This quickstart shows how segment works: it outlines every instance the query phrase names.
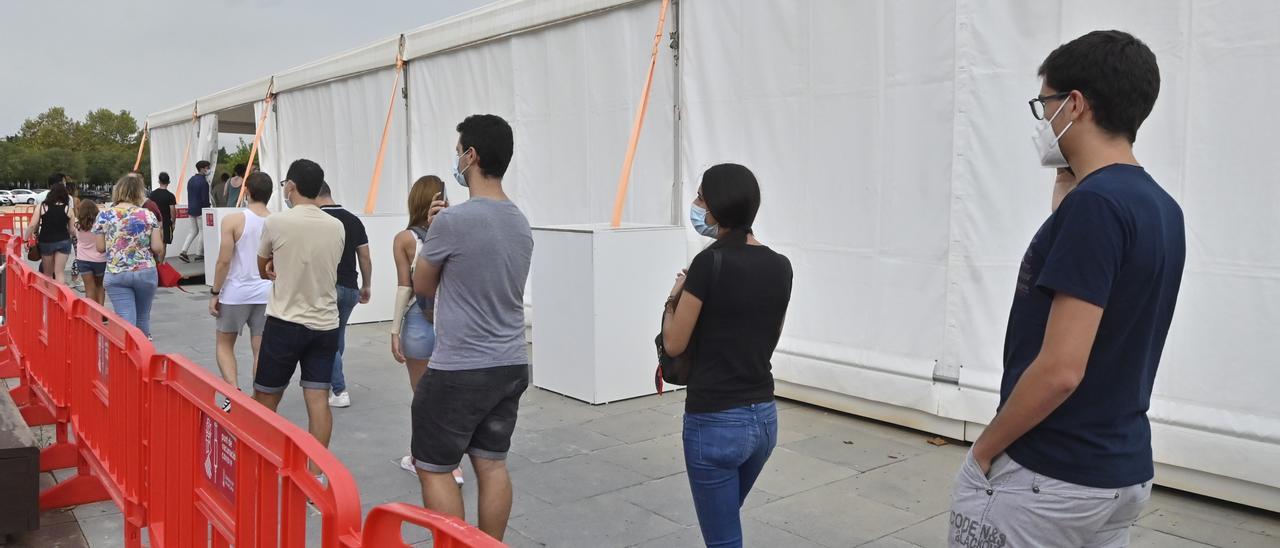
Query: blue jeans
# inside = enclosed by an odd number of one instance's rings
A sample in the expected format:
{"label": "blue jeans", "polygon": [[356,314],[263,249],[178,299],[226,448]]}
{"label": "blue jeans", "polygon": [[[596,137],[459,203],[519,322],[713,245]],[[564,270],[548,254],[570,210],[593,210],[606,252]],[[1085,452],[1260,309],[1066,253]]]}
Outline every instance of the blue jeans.
{"label": "blue jeans", "polygon": [[145,269],[121,273],[106,273],[104,280],[104,289],[116,314],[126,321],[136,326],[150,338],[150,314],[158,283],[157,270],[153,267]]}
{"label": "blue jeans", "polygon": [[343,372],[343,363],[342,356],[345,349],[345,331],[349,319],[360,298],[360,291],[358,290],[339,285],[337,285],[337,304],[339,316],[338,341],[338,349],[334,361],[332,379],[332,390],[335,395],[345,391],[346,387]]}
{"label": "blue jeans", "polygon": [[739,511],[777,442],[777,412],[775,403],[771,401],[712,413],[685,413],[684,418],[683,441],[687,473],[703,538],[709,548],[744,546]]}

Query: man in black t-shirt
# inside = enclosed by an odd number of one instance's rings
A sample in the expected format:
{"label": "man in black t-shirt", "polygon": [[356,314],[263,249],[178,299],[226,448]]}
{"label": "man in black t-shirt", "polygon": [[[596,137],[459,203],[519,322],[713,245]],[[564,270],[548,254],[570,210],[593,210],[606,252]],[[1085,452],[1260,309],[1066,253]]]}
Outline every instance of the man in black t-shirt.
{"label": "man in black t-shirt", "polygon": [[168,173],[162,171],[158,176],[158,183],[159,187],[151,192],[150,199],[159,207],[165,243],[167,245],[172,243],[174,220],[176,217],[176,206],[177,202],[174,194],[168,190],[170,179]]}
{"label": "man in black t-shirt", "polygon": [[1161,82],[1155,56],[1139,39],[1120,31],[1095,31],[1059,47],[1040,65],[1041,91],[1029,102],[1038,124],[1035,140],[1043,167],[1059,168],[1059,204],[1034,237],[1023,258],[1007,326],[999,412],[976,441],[955,482],[948,538],[950,546],[1128,546],[1129,529],[1149,497],[1154,473],[1148,410],[1152,388],[1178,295],[1185,259],[1185,235],[1181,208],[1138,163],[1131,149],[1139,128],[1154,106]]}
{"label": "man in black t-shirt", "polygon": [[[332,381],[332,394],[328,400],[331,407],[350,407],[350,398],[345,384],[342,356],[345,349],[345,329],[351,314],[357,303],[368,304],[371,294],[371,271],[372,267],[367,235],[364,225],[357,216],[334,202],[329,185],[325,183],[321,187],[317,202],[321,209],[342,222],[345,232],[345,243],[337,275],[337,299],[339,315],[338,350],[334,362]],[[361,275],[357,278],[356,265],[358,261]]]}

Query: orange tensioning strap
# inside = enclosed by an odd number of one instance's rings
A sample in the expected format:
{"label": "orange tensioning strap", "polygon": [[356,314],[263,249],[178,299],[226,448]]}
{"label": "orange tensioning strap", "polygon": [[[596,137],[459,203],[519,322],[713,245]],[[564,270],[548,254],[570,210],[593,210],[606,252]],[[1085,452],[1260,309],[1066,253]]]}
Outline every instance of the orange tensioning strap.
{"label": "orange tensioning strap", "polygon": [[404,64],[403,55],[405,40],[401,34],[400,43],[400,49],[397,55],[395,77],[389,103],[388,111],[382,134],[379,148],[374,167],[364,210],[365,214],[373,214],[375,207],[384,161],[386,148],[396,102],[396,94],[399,90],[399,83]]}
{"label": "orange tensioning strap", "polygon": [[188,164],[191,145],[195,133],[198,129],[199,122],[197,109],[193,107],[192,118],[193,127],[185,149],[181,169],[178,176],[179,180],[179,184],[174,197],[178,204],[182,203],[181,196],[184,189],[185,179],[185,174]]}
{"label": "orange tensioning strap", "polygon": [[652,86],[661,39],[665,24],[665,20],[670,0],[663,0],[661,8],[657,30],[655,34],[650,63],[638,110],[634,122],[618,185],[611,225],[614,229],[620,227],[631,173],[648,103],[650,92]]}
{"label": "orange tensioning strap", "polygon": [[149,121],[144,123],[144,127],[142,129],[142,134],[133,169],[134,173],[138,171],[140,166],[143,151],[146,143],[149,125]]}
{"label": "orange tensioning strap", "polygon": [[244,203],[247,186],[247,177],[252,171],[257,152],[259,148],[262,132],[264,131],[266,118],[271,108],[273,100],[272,95],[274,84],[274,77],[270,80],[267,93],[264,99],[264,106],[256,127],[255,135],[246,167],[246,175],[241,184],[240,190],[234,207],[239,207]]}

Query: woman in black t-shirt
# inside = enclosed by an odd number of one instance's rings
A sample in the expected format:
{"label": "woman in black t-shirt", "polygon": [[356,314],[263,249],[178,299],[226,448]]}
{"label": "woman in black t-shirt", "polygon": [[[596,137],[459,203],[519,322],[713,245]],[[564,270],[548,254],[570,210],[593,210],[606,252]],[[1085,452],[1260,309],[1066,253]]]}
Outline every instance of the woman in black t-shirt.
{"label": "woman in black t-shirt", "polygon": [[40,207],[36,211],[28,229],[28,239],[35,239],[41,255],[41,271],[59,283],[66,284],[65,266],[72,252],[72,200],[63,181],[52,185]]}
{"label": "woman in black t-shirt", "polygon": [[686,467],[704,541],[710,546],[742,546],[742,537],[739,510],[777,442],[777,421],[770,361],[780,336],[791,293],[792,269],[788,259],[756,241],[751,229],[760,205],[760,190],[754,175],[744,166],[723,163],[705,171],[697,199],[691,208],[691,222],[698,231],[717,240],[694,259],[686,275],[679,275],[667,302],[663,322],[664,348],[674,356],[692,352],[683,434]]}

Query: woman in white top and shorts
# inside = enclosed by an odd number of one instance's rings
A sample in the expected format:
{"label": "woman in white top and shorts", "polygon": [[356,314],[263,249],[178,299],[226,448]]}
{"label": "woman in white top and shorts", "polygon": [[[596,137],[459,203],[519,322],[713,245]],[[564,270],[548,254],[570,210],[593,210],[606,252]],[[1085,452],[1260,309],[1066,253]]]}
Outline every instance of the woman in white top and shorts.
{"label": "woman in white top and shorts", "polygon": [[[428,218],[433,202],[444,199],[444,183],[439,177],[428,175],[418,179],[411,189],[408,200],[410,220],[407,228],[396,235],[393,244],[393,252],[397,273],[396,301],[391,334],[391,349],[393,357],[397,362],[407,364],[409,388],[413,391],[426,371],[435,345],[435,332],[433,322],[433,306],[428,302],[414,295],[412,285],[413,269],[428,231]],[[404,456],[400,462],[400,467],[417,476],[413,456]],[[456,481],[461,485],[463,481],[461,470],[456,468],[453,473]]]}
{"label": "woman in white top and shorts", "polygon": [[210,299],[210,314],[217,319],[217,339],[216,358],[219,369],[225,381],[238,388],[235,343],[244,326],[249,325],[255,375],[266,317],[266,308],[272,288],[272,282],[261,278],[257,261],[262,232],[269,212],[266,206],[273,191],[273,182],[267,173],[255,172],[246,181],[248,198],[247,208],[243,213],[229,215],[222,220],[220,231],[220,247]]}

